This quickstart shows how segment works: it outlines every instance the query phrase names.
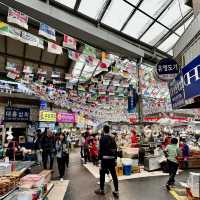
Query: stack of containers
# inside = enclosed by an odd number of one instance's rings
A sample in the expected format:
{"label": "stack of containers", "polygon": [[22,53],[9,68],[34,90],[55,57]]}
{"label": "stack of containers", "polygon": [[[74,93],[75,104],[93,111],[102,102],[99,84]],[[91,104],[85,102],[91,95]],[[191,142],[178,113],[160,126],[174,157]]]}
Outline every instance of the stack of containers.
{"label": "stack of containers", "polygon": [[193,197],[198,198],[200,198],[200,173],[196,173],[190,172],[189,178],[188,181],[188,185],[190,189],[190,191]]}

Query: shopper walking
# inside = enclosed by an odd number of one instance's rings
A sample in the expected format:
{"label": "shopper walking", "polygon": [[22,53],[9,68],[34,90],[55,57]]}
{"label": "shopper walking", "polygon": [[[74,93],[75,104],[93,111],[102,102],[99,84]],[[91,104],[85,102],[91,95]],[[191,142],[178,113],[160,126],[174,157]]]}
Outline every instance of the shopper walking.
{"label": "shopper walking", "polygon": [[41,140],[42,134],[41,136],[41,131],[42,130],[38,129],[36,134],[33,140],[33,147],[35,154],[37,163],[41,165],[42,163],[42,151]]}
{"label": "shopper walking", "polygon": [[84,136],[84,145],[83,143],[84,157],[85,163],[86,165],[89,160],[90,162],[90,158],[89,145],[89,134],[87,131]]}
{"label": "shopper walking", "polygon": [[68,169],[69,165],[69,158],[71,146],[71,140],[69,132],[67,132],[65,136],[66,147],[65,152],[65,158],[66,166]]}
{"label": "shopper walking", "polygon": [[168,145],[165,152],[166,152],[167,159],[169,171],[169,179],[166,185],[166,187],[169,191],[173,185],[174,187],[175,182],[175,178],[178,168],[178,163],[177,156],[181,155],[180,154],[179,147],[177,146],[178,142],[178,139],[176,138],[172,138],[171,140],[171,144]]}
{"label": "shopper walking", "polygon": [[188,169],[189,165],[188,167],[188,162],[190,154],[190,150],[188,144],[187,145],[186,140],[184,137],[182,140],[182,149],[181,147],[182,153],[184,164],[184,169]]}
{"label": "shopper walking", "polygon": [[91,160],[93,163],[93,164],[97,166],[98,164],[98,152],[97,145],[95,139],[96,138],[94,138],[90,140],[89,145],[90,156]]}
{"label": "shopper walking", "polygon": [[48,157],[50,160],[50,170],[54,169],[53,168],[54,159],[55,147],[55,140],[54,135],[53,135],[51,130],[49,128],[47,131],[47,134],[45,134],[42,140],[41,147],[42,145],[42,155],[43,165],[44,169],[48,169],[47,168]]}
{"label": "shopper walking", "polygon": [[63,180],[65,173],[65,166],[68,153],[69,155],[68,148],[66,142],[66,138],[64,133],[61,133],[58,140],[56,142],[56,149],[57,155],[56,153],[58,168],[61,182],[62,180],[63,182]]}
{"label": "shopper walking", "polygon": [[105,174],[109,171],[112,177],[114,185],[115,190],[113,193],[114,197],[118,198],[119,197],[118,184],[118,180],[115,168],[116,167],[117,151],[117,147],[116,143],[114,139],[110,134],[110,127],[106,125],[105,125],[103,129],[104,134],[103,132],[101,139],[100,138],[100,143],[99,156],[101,161],[100,176],[100,189],[96,190],[95,193],[99,195],[103,195],[105,194],[104,190],[105,180]]}

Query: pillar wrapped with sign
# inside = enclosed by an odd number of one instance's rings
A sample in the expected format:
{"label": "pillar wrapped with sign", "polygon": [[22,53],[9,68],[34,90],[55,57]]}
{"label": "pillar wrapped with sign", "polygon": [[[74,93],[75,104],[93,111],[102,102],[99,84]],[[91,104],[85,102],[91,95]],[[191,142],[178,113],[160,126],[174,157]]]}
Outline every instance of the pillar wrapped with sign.
{"label": "pillar wrapped with sign", "polygon": [[131,84],[128,89],[128,113],[134,113],[136,111],[137,97],[137,93],[135,89]]}

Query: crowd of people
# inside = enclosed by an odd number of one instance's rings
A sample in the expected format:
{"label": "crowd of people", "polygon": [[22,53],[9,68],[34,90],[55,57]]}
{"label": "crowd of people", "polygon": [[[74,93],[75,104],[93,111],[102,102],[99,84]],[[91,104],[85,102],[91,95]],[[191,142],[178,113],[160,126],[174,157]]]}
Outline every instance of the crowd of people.
{"label": "crowd of people", "polygon": [[[60,179],[62,182],[65,174],[65,168],[70,166],[69,165],[69,158],[71,143],[69,132],[66,132],[66,131],[55,134],[53,132],[51,129],[47,129],[43,132],[39,129],[38,128],[37,132],[34,137],[32,142],[31,147],[32,152],[34,152],[36,162],[41,165],[43,165],[43,168],[53,170],[54,164],[54,159],[56,156],[58,168]],[[8,137],[8,144],[7,148],[6,155],[9,159],[10,160],[14,160],[15,150],[18,146],[16,142],[11,138]],[[15,146],[15,148],[13,148],[13,143]]]}
{"label": "crowd of people", "polygon": [[[117,157],[122,157],[122,153],[120,153],[120,146],[125,143],[125,138],[121,137],[120,141],[116,133],[111,132],[109,125],[104,125],[102,134],[90,134],[88,130],[85,133],[81,135],[80,142],[81,152],[81,157],[85,164],[88,162],[92,162],[93,164],[100,167],[100,188],[94,192],[99,195],[103,195],[106,193],[104,192],[105,176],[107,174],[111,174],[115,190],[112,194],[116,197],[120,196],[119,195],[118,182],[116,171],[116,165]],[[69,166],[69,157],[71,144],[70,135],[68,131],[60,132],[56,134],[50,129],[46,129],[43,133],[39,128],[33,139],[32,148],[35,154],[37,163],[42,164],[44,169],[48,169],[53,170],[54,163],[54,159],[57,158],[57,164],[61,182],[65,175],[65,168]],[[164,139],[163,143],[160,146],[160,150],[164,153],[166,160],[167,170],[169,173],[169,179],[166,186],[169,191],[175,183],[175,177],[178,169],[179,163],[178,159],[180,156],[183,158],[184,168],[187,169],[188,167],[188,161],[190,153],[189,147],[183,137],[178,139],[170,134],[168,134]],[[130,143],[132,147],[140,147],[139,156],[139,162],[141,159],[142,154],[139,142],[141,140],[134,129],[131,129]],[[13,143],[12,138],[8,138],[8,146],[6,154],[10,160],[13,160]]]}

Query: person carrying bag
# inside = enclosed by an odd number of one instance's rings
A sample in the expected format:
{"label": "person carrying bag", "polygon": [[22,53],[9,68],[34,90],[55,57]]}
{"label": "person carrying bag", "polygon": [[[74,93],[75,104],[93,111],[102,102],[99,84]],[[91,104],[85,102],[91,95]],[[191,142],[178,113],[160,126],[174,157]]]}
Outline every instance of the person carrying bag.
{"label": "person carrying bag", "polygon": [[56,152],[58,153],[56,153],[58,168],[61,182],[62,180],[63,182],[63,180],[65,173],[65,166],[68,153],[69,153],[68,150],[65,138],[65,136],[62,132],[56,142]]}

